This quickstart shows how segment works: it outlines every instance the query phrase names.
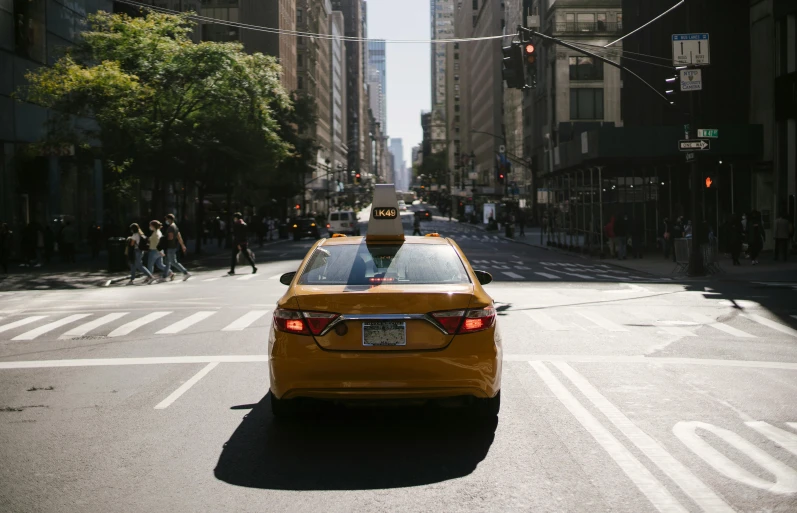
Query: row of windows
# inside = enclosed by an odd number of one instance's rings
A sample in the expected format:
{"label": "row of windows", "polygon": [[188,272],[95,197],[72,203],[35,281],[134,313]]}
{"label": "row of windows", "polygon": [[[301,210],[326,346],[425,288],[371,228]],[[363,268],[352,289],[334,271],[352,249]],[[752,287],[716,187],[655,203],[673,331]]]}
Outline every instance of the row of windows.
{"label": "row of windows", "polygon": [[602,120],[604,116],[603,100],[604,102],[604,92],[602,88],[570,88],[570,118],[573,120]]}

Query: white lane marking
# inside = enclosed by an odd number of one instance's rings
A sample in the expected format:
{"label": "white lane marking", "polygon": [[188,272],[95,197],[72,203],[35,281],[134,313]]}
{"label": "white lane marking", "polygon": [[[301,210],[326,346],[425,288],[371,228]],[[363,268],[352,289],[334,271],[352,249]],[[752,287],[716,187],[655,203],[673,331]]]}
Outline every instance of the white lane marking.
{"label": "white lane marking", "polygon": [[510,272],[502,272],[502,274],[514,279],[521,279],[525,278],[523,276],[516,273]]}
{"label": "white lane marking", "polygon": [[620,277],[603,274],[596,274],[595,277],[603,278],[605,279],[616,280],[620,279]]}
{"label": "white lane marking", "polygon": [[118,337],[127,335],[136,329],[169,314],[173,312],[153,312],[123,325],[108,334],[108,337]]}
{"label": "white lane marking", "polygon": [[193,325],[215,314],[217,311],[199,311],[171,325],[156,332],[156,334],[176,334]]}
{"label": "white lane marking", "polygon": [[128,314],[130,312],[121,312],[117,313],[111,313],[99,318],[76,327],[68,331],[58,338],[62,339],[82,336],[95,329],[103,325],[114,321]]}
{"label": "white lane marking", "polygon": [[75,314],[64,318],[44,325],[22,334],[15,337],[11,340],[33,340],[39,336],[49,332],[67,324],[71,323],[91,315],[92,314]]}
{"label": "white lane marking", "polygon": [[[653,315],[647,311],[637,309],[633,310],[633,314],[638,317],[649,322],[653,325],[666,332],[673,335],[683,337],[692,337],[697,336],[696,334],[683,328],[678,327],[668,326],[670,324],[679,324],[679,321],[660,321]],[[688,323],[687,324],[692,325],[692,323]]]}
{"label": "white lane marking", "polygon": [[10,323],[2,326],[0,326],[0,333],[22,326],[32,323],[45,318],[46,316],[45,314],[40,316],[33,316],[24,318]]}
{"label": "white lane marking", "polygon": [[667,490],[657,478],[581,404],[542,362],[529,362],[532,367],[555,396],[593,437],[653,505],[658,510],[662,512],[684,512],[688,511]]}
{"label": "white lane marking", "polygon": [[590,312],[576,312],[581,316],[591,321],[601,327],[609,331],[616,332],[627,332],[627,329],[611,321],[596,313]]}
{"label": "white lane marking", "polygon": [[539,272],[538,272],[533,273],[544,277],[545,277],[549,279],[561,279],[561,277],[559,276],[547,273]]}
{"label": "white lane marking", "polygon": [[664,449],[657,441],[643,431],[636,425],[602,394],[582,375],[566,363],[559,362],[552,364],[562,372],[607,419],[663,472],[671,479],[691,498],[705,511],[718,512],[733,512],[734,510],[701,481],[685,466]]}
{"label": "white lane marking", "polygon": [[697,334],[686,329],[677,327],[667,327],[661,326],[660,328],[664,331],[670,334],[683,337],[696,337]]}
{"label": "white lane marking", "polygon": [[[736,433],[709,423],[697,421],[680,421],[672,429],[673,433],[690,449],[718,472],[729,478],[752,487],[758,488],[772,493],[789,494],[797,492],[797,471],[772,456]],[[745,455],[762,469],[766,471],[760,475],[769,473],[775,476],[775,482],[768,481],[757,476],[743,468],[713,447],[696,432],[698,428],[708,431]]]}
{"label": "white lane marking", "polygon": [[203,377],[206,375],[217,366],[219,362],[210,362],[192,377],[166,398],[154,407],[154,409],[165,409],[194,385]]}
{"label": "white lane marking", "polygon": [[217,277],[214,277],[216,278],[210,278],[202,280],[205,282],[210,282],[215,281],[221,278]]}
{"label": "white lane marking", "polygon": [[589,280],[594,280],[595,278],[591,276],[586,275],[577,273],[573,273],[569,272],[559,271],[563,274],[565,274]]}
{"label": "white lane marking", "polygon": [[797,337],[797,330],[759,315],[755,314],[743,314],[743,316],[763,325],[778,331],[784,333],[793,337]]}
{"label": "white lane marking", "polygon": [[570,329],[555,320],[547,314],[541,311],[528,310],[523,312],[534,321],[540,325],[546,330],[551,331],[567,331]]}
{"label": "white lane marking", "polygon": [[247,274],[249,275],[245,275],[238,277],[237,278],[238,281],[242,281],[249,280],[257,276],[256,274]]}
{"label": "white lane marking", "polygon": [[279,274],[269,277],[270,280],[274,280],[279,279],[282,275],[283,274]]}
{"label": "white lane marking", "polygon": [[[762,421],[749,421],[744,424],[757,431],[765,436],[797,457],[797,436],[793,433],[781,429]],[[795,423],[786,423],[790,425]]]}
{"label": "white lane marking", "polygon": [[755,336],[730,326],[724,323],[719,322],[709,317],[702,314],[692,313],[694,314],[688,314],[695,320],[709,326],[739,338],[756,338]]}
{"label": "white lane marking", "polygon": [[222,331],[239,331],[243,330],[249,326],[267,313],[268,313],[268,310],[254,310],[245,314],[227,326],[222,329]]}

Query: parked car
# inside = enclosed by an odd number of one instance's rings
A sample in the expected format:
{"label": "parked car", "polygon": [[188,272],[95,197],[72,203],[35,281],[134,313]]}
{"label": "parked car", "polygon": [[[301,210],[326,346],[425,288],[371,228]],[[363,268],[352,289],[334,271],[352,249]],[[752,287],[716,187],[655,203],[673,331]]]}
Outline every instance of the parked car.
{"label": "parked car", "polygon": [[355,236],[360,234],[356,213],[350,210],[345,211],[334,211],[329,214],[326,226],[330,236],[337,233]]}
{"label": "parked car", "polygon": [[291,230],[294,240],[299,240],[305,237],[311,237],[317,240],[320,239],[320,234],[318,226],[316,222],[313,218],[299,218],[294,220],[291,226]]}

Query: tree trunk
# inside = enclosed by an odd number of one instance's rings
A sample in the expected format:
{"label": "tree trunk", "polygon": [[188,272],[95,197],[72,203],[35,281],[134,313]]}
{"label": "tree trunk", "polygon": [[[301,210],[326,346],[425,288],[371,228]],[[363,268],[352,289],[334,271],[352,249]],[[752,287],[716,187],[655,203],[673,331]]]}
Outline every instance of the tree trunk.
{"label": "tree trunk", "polygon": [[197,255],[201,254],[201,247],[204,234],[204,204],[205,190],[204,186],[197,184],[198,194],[198,203],[196,206],[195,216],[196,220],[196,233],[197,233],[195,245],[195,252]]}

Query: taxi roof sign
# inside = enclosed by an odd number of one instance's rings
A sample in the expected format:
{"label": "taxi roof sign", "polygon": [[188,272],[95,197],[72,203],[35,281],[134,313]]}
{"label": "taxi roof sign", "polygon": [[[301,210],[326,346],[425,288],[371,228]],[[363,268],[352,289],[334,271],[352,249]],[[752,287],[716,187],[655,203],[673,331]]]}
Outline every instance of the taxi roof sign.
{"label": "taxi roof sign", "polygon": [[404,230],[401,222],[395,186],[394,184],[374,184],[374,193],[370,217],[367,230],[366,241],[373,241],[404,240]]}

